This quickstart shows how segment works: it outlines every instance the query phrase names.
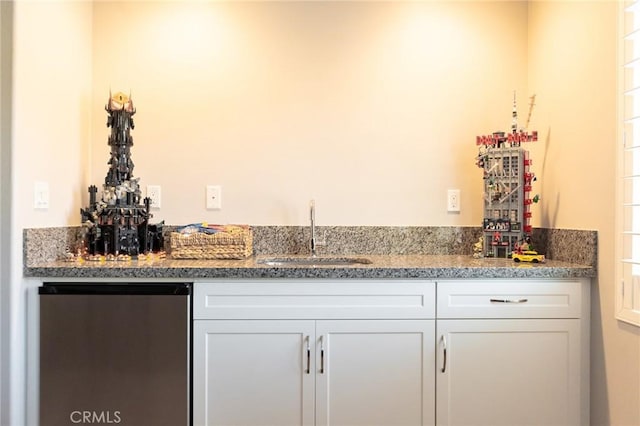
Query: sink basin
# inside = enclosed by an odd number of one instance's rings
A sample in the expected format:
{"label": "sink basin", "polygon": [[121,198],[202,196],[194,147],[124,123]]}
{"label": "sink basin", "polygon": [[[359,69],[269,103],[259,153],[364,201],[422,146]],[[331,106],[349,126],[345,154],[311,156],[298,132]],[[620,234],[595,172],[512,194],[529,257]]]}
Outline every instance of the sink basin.
{"label": "sink basin", "polygon": [[258,264],[263,264],[269,266],[348,266],[355,265],[372,264],[370,259],[358,257],[346,257],[342,256],[336,257],[330,257],[321,256],[317,257],[273,257],[260,259],[256,260]]}

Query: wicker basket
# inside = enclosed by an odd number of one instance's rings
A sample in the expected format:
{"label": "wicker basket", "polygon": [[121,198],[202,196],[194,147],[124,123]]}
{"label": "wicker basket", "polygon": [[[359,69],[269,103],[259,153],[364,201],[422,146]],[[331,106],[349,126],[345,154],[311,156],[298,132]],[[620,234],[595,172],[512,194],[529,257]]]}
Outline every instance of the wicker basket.
{"label": "wicker basket", "polygon": [[224,226],[224,231],[218,232],[214,234],[196,233],[186,235],[176,232],[171,233],[170,237],[171,257],[179,259],[243,259],[252,255],[253,249],[253,238],[251,229],[247,226],[233,225]]}

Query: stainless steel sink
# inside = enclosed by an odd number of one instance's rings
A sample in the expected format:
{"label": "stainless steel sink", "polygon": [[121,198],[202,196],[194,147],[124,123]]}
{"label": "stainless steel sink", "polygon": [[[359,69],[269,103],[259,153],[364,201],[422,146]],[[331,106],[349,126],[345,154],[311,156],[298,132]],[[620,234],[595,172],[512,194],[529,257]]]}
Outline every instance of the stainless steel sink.
{"label": "stainless steel sink", "polygon": [[258,259],[256,263],[271,266],[323,266],[348,266],[368,264],[372,263],[370,259],[359,257],[346,257],[342,256],[332,257],[321,256],[311,257],[298,257],[292,256],[290,257],[273,257]]}

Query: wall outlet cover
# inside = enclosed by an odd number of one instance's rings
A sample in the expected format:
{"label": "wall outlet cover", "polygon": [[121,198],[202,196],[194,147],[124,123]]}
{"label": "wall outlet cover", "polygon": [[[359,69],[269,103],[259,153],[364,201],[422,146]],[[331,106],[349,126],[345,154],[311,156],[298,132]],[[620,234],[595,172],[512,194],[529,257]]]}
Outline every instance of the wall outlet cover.
{"label": "wall outlet cover", "polygon": [[158,209],[161,208],[161,186],[159,185],[147,185],[147,189],[146,194],[147,197],[151,198],[151,203],[150,207]]}
{"label": "wall outlet cover", "polygon": [[460,189],[449,189],[447,192],[447,212],[460,212],[461,208],[460,197]]}

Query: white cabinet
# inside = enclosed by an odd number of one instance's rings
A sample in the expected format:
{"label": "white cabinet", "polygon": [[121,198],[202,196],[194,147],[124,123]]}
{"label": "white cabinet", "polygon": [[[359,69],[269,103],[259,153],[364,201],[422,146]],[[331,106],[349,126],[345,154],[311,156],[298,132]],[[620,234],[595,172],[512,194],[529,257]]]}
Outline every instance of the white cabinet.
{"label": "white cabinet", "polygon": [[579,355],[579,333],[577,320],[438,320],[441,354],[446,350],[446,360],[443,354],[439,356],[437,383],[437,425],[507,426],[518,425],[579,425],[579,387],[580,381],[578,364],[571,361]]}
{"label": "white cabinet", "polygon": [[552,282],[532,281],[523,283],[467,281],[463,282],[438,282],[437,359],[436,381],[437,425],[511,426],[516,425],[588,425],[588,333],[588,313],[582,311],[588,300],[588,285],[579,281]]}
{"label": "white cabinet", "polygon": [[194,366],[193,395],[194,425],[333,425],[475,425],[508,426],[519,425],[589,425],[589,280],[498,280],[455,280],[432,282],[413,280],[242,280],[196,283],[194,289]]}
{"label": "white cabinet", "polygon": [[309,370],[311,354],[307,355],[306,347],[315,341],[314,322],[309,320],[264,321],[218,320],[194,321],[194,368],[193,387],[194,425],[314,425],[315,381]]}
{"label": "white cabinet", "polygon": [[196,283],[194,298],[194,425],[368,425],[433,425],[435,418],[435,387],[433,366],[435,362],[435,284],[426,282],[336,282],[316,280],[312,282],[274,282]]}
{"label": "white cabinet", "polygon": [[319,342],[316,352],[320,362],[316,382],[316,425],[339,425],[362,426],[387,425],[432,425],[434,421],[434,320],[337,320],[333,321],[318,321],[316,326]]}

